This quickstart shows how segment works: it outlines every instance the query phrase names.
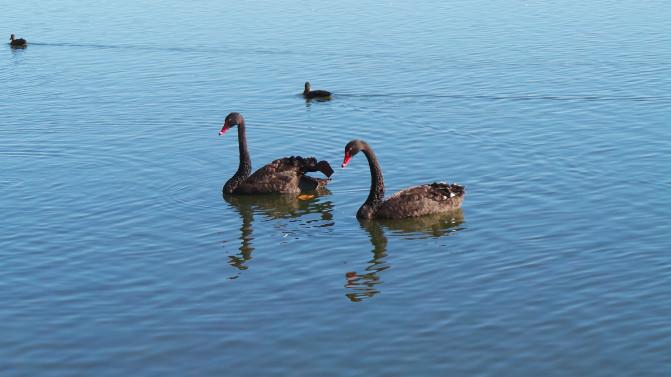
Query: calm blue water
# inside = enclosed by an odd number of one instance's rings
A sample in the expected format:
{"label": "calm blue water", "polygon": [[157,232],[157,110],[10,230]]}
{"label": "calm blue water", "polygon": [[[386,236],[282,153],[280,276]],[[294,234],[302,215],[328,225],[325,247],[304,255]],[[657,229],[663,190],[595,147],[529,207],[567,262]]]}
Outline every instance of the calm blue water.
{"label": "calm blue water", "polygon": [[[23,36],[31,43],[25,51],[0,47],[0,367],[3,376],[310,375],[338,376],[403,375],[466,376],[611,375],[668,376],[671,357],[671,9],[665,1],[455,1],[221,2],[132,1],[83,3],[67,0],[56,2],[19,1],[3,6],[2,33]],[[254,168],[289,154],[314,155],[339,167],[346,142],[357,137],[369,141],[380,158],[389,194],[407,186],[438,180],[457,181],[468,188],[462,212],[412,221],[359,223],[353,215],[368,193],[369,176],[364,156],[356,156],[346,170],[337,169],[328,194],[304,201],[291,198],[221,199],[221,187],[238,167],[236,136],[216,136],[228,111],[244,113]],[[305,80],[335,93],[333,101],[307,103],[298,95]]]}

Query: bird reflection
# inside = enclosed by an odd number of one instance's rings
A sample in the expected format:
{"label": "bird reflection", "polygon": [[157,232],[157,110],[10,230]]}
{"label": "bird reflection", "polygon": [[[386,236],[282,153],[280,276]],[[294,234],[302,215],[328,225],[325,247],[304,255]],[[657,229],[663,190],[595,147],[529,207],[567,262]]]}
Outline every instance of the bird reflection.
{"label": "bird reflection", "polygon": [[360,226],[368,233],[372,246],[373,259],[369,260],[364,273],[347,272],[345,288],[349,291],[346,295],[352,302],[359,302],[374,296],[379,293],[378,285],[382,283],[379,274],[391,266],[386,262],[388,240],[385,234],[385,229],[392,235],[396,235],[406,239],[440,238],[462,229],[460,225],[464,222],[463,212],[460,208],[448,213],[396,220],[381,220],[377,219],[367,220],[359,220]]}
{"label": "bird reflection", "polygon": [[248,269],[247,262],[251,260],[254,249],[253,244],[253,225],[254,215],[260,215],[270,219],[282,219],[297,218],[308,214],[319,213],[324,226],[333,226],[333,205],[331,201],[319,201],[319,196],[331,194],[326,188],[307,195],[301,195],[297,197],[293,195],[257,195],[253,196],[241,195],[224,195],[224,200],[239,213],[241,220],[239,253],[229,256],[229,264],[240,271]]}
{"label": "bird reflection", "polygon": [[305,98],[305,105],[307,110],[310,110],[313,103],[329,102],[332,99],[328,98]]}

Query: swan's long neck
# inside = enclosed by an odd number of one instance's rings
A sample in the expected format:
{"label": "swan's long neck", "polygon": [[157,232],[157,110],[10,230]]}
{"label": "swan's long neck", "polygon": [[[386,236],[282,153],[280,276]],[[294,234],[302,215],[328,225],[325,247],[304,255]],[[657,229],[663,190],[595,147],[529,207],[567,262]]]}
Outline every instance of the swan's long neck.
{"label": "swan's long neck", "polygon": [[238,130],[239,158],[239,166],[236,172],[226,183],[224,187],[224,193],[232,193],[238,186],[244,180],[251,174],[251,162],[247,146],[246,133],[244,122],[242,122],[237,126]]}
{"label": "swan's long neck", "polygon": [[368,198],[366,200],[359,211],[369,211],[374,212],[377,207],[383,201],[384,195],[384,185],[383,176],[376,156],[370,147],[366,145],[362,150],[368,160],[371,176],[371,184]]}

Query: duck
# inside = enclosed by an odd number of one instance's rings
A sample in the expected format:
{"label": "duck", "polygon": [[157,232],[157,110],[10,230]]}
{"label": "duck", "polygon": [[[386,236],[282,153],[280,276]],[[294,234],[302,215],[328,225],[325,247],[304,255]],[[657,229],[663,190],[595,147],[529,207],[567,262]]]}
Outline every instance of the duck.
{"label": "duck", "polygon": [[[239,151],[239,166],[237,171],[225,184],[222,189],[223,195],[234,194],[299,194],[304,191],[316,190],[325,186],[334,172],[329,163],[324,160],[319,161],[313,157],[294,156],[277,159],[260,168],[251,174],[252,165],[247,145],[245,119],[240,113],[234,112],[228,114],[218,135],[223,135],[231,128],[237,126]],[[328,178],[316,178],[306,175],[307,172],[322,172]]]}
{"label": "duck", "polygon": [[303,96],[307,99],[327,99],[331,97],[332,93],[328,91],[324,90],[311,90],[311,85],[309,82],[305,82]]}
{"label": "duck", "polygon": [[18,47],[18,48],[22,47],[26,47],[27,43],[27,42],[25,39],[21,38],[16,39],[14,34],[11,34],[10,37],[10,46],[13,47]]}
{"label": "duck", "polygon": [[364,141],[356,139],[346,143],[342,168],[346,167],[357,153],[363,152],[368,161],[371,175],[371,183],[368,198],[358,210],[356,215],[357,219],[398,219],[416,217],[434,214],[445,213],[460,208],[465,196],[465,188],[455,183],[451,184],[443,182],[437,182],[410,187],[400,191],[387,198],[384,198],[384,181],[380,165],[374,152],[370,145]]}

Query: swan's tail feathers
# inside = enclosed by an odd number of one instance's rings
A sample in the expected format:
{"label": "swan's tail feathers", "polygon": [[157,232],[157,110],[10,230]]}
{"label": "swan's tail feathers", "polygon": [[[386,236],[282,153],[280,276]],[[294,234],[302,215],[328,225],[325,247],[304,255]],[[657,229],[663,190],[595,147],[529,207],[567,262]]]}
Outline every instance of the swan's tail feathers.
{"label": "swan's tail feathers", "polygon": [[324,174],[325,176],[330,177],[334,172],[334,171],[328,162],[324,160],[317,162],[317,164],[318,170]]}
{"label": "swan's tail feathers", "polygon": [[312,177],[305,175],[301,178],[302,187],[306,187],[310,189],[315,190],[324,187],[329,183],[331,179],[330,177],[334,172],[329,163],[326,160],[318,161],[314,158],[307,158],[303,160],[304,164],[303,169],[304,172],[316,172],[318,171],[324,174],[328,178],[318,178]]}
{"label": "swan's tail feathers", "polygon": [[458,184],[454,183],[449,186],[450,188],[450,192],[454,195],[452,196],[463,197],[465,194],[465,187]]}
{"label": "swan's tail feathers", "polygon": [[291,157],[290,159],[299,166],[302,172],[316,172],[318,171],[324,174],[325,176],[330,177],[334,172],[329,163],[325,160],[319,161],[313,157],[306,158],[298,157]]}
{"label": "swan's tail feathers", "polygon": [[455,197],[464,197],[465,193],[465,189],[464,186],[455,183],[451,184],[443,182],[437,182],[430,185],[435,189],[437,189],[441,192],[446,196],[450,198]]}

